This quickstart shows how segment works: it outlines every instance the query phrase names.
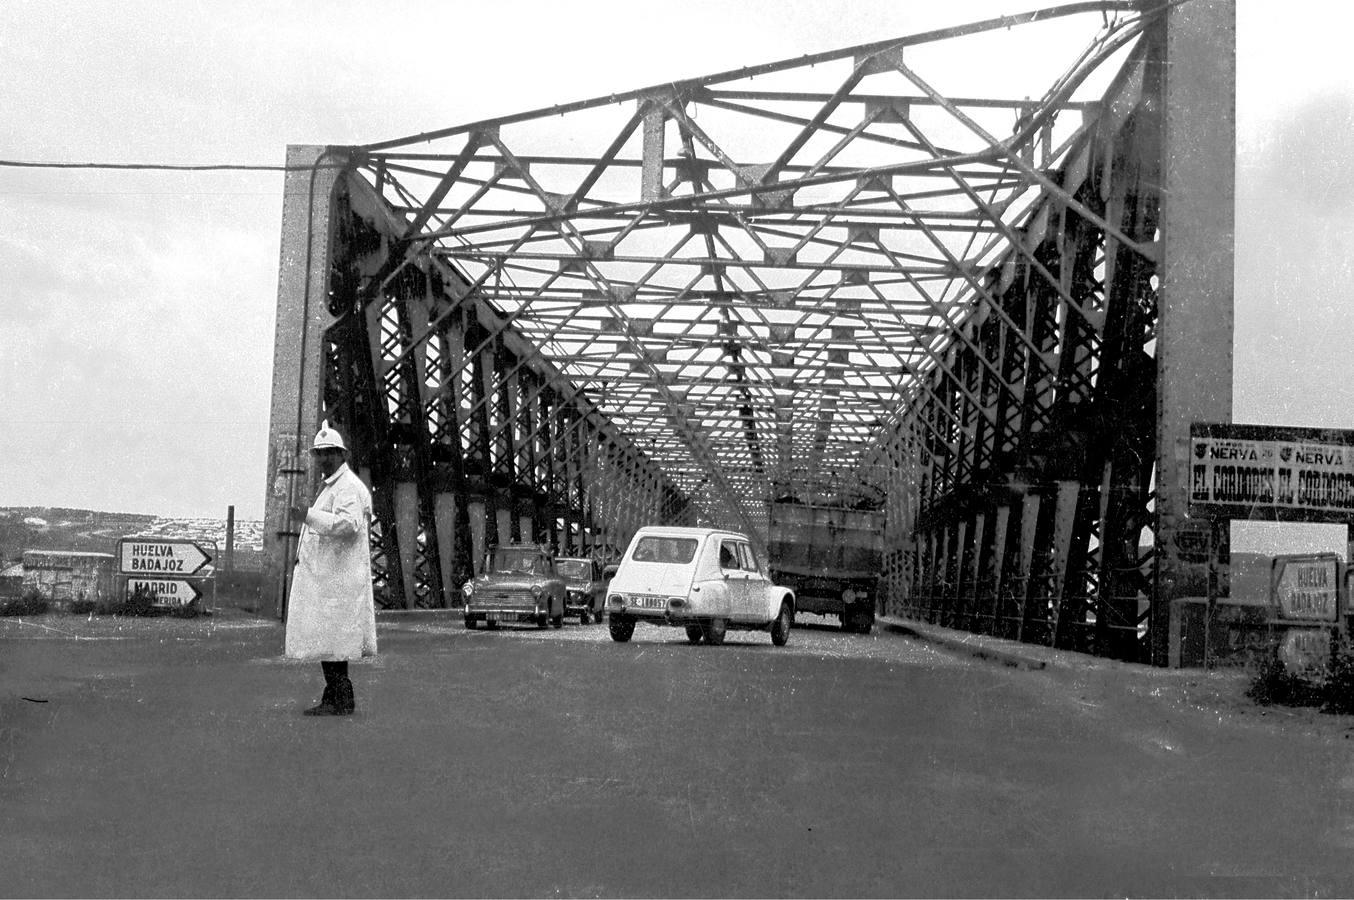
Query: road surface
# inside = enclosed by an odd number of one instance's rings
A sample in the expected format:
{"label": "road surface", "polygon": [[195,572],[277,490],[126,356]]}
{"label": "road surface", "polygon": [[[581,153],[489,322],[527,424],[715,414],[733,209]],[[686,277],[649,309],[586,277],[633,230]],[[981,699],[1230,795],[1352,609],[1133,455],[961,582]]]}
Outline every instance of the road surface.
{"label": "road surface", "polygon": [[797,627],[787,648],[774,648],[764,633],[731,633],[725,647],[688,646],[680,630],[639,627],[632,643],[612,643],[604,625],[464,631],[454,620],[382,622],[379,658],[352,666],[359,707],[352,719],[303,718],[323,687],[318,666],[281,660],[281,626],[236,615],[203,620],[120,621],[56,616],[0,623],[0,889],[3,896],[859,896],[1348,895],[1354,892],[1354,745],[1343,726],[1314,732],[1174,702],[1179,674],[1115,668],[1029,672],[955,654],[883,629],[864,637],[825,627]]}

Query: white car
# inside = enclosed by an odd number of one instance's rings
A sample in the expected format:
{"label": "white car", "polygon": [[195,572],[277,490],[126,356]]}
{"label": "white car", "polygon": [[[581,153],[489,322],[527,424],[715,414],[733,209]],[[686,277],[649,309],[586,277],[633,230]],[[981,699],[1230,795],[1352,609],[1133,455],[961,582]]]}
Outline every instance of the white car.
{"label": "white car", "polygon": [[736,532],[715,529],[649,526],[640,529],[634,536],[607,591],[610,635],[617,642],[629,641],[637,623],[684,627],[690,643],[722,644],[727,629],[768,630],[774,645],[783,646],[788,640],[796,606],[792,590],[773,584],[747,536]]}

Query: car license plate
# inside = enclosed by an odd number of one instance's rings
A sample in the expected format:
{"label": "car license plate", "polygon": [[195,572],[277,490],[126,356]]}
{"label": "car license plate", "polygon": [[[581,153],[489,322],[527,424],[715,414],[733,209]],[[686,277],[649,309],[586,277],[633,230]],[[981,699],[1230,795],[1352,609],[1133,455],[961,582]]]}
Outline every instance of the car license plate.
{"label": "car license plate", "polygon": [[637,598],[637,605],[644,608],[661,609],[666,607],[666,599],[659,597],[651,597],[647,596]]}
{"label": "car license plate", "polygon": [[491,612],[486,614],[486,621],[502,621],[515,620],[516,618],[515,614],[510,614],[498,612]]}

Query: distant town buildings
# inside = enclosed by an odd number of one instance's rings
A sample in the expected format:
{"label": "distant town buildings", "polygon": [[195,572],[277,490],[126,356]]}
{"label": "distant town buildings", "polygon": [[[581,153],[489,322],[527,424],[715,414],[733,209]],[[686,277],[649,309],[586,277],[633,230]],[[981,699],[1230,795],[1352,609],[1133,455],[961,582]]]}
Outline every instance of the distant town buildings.
{"label": "distant town buildings", "polygon": [[[58,551],[112,555],[120,538],[139,535],[194,540],[215,556],[216,566],[224,565],[226,524],[224,518],[179,518],[59,508],[27,507],[0,508],[0,569],[14,570],[27,551]],[[234,533],[234,569],[243,572],[260,571],[263,566],[263,521],[236,519]],[[9,576],[23,578],[25,569],[20,568]]]}

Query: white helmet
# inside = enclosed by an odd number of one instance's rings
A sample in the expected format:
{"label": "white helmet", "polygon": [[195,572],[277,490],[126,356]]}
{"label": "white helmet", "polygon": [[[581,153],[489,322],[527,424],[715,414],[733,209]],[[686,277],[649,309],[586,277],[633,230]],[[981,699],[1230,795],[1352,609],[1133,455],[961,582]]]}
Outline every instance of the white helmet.
{"label": "white helmet", "polygon": [[346,451],[347,449],[340,432],[330,427],[327,419],[322,421],[319,430],[315,436],[312,446],[312,452],[324,449],[338,449]]}

